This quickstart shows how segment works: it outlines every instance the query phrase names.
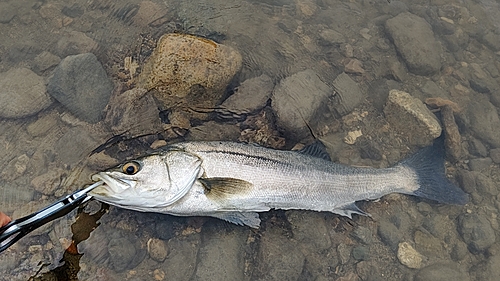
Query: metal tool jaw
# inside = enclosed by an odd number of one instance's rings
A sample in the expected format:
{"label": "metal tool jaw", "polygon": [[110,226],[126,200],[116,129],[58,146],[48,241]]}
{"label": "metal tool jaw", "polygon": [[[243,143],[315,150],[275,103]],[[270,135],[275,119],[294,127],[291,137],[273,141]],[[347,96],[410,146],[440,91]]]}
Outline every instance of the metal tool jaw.
{"label": "metal tool jaw", "polygon": [[87,194],[93,189],[103,184],[103,182],[99,181],[82,190],[77,191],[38,211],[22,218],[11,221],[6,225],[0,228],[0,253],[5,250],[24,236],[45,224],[69,213],[83,203],[86,202],[93,197]]}

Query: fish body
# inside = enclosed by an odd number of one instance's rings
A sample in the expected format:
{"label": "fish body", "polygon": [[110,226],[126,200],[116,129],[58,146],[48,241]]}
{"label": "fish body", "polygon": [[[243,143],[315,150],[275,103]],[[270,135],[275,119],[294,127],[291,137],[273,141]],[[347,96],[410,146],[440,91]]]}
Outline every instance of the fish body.
{"label": "fish body", "polygon": [[376,199],[394,192],[419,196],[445,203],[464,204],[467,200],[467,196],[464,192],[447,180],[444,174],[444,163],[442,147],[435,145],[423,149],[407,159],[391,167],[383,169],[352,167],[330,162],[322,149],[306,149],[300,152],[276,150],[242,143],[217,141],[213,142],[184,142],[168,146],[155,153],[93,176],[93,180],[103,180],[106,184],[95,189],[90,194],[99,200],[128,209],[149,212],[155,212],[183,216],[210,216],[219,218],[235,223],[258,228],[260,221],[257,213],[275,209],[298,209],[331,212],[350,217],[354,213],[367,215],[355,206],[355,201]]}

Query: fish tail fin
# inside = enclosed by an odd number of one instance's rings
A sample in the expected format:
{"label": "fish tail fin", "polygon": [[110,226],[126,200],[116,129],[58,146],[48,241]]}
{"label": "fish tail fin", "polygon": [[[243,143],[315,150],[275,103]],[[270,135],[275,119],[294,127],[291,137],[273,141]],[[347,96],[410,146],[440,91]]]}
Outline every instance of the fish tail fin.
{"label": "fish tail fin", "polygon": [[447,179],[445,174],[444,159],[445,155],[444,146],[444,140],[442,136],[435,141],[433,145],[422,149],[413,155],[399,163],[398,166],[409,168],[416,174],[417,179],[418,189],[411,192],[404,192],[409,194],[443,203],[461,205],[468,203],[468,195],[458,187]]}

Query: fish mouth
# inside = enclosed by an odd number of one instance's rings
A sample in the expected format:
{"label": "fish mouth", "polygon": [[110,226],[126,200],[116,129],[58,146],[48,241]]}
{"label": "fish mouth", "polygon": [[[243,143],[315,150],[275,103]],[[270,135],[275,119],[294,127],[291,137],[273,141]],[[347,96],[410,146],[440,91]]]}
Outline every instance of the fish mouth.
{"label": "fish mouth", "polygon": [[111,176],[105,172],[100,172],[100,173],[92,175],[91,178],[94,181],[101,181],[105,182],[88,193],[93,196],[110,196],[114,194],[119,194],[126,190],[135,186],[135,182],[130,180],[121,179]]}

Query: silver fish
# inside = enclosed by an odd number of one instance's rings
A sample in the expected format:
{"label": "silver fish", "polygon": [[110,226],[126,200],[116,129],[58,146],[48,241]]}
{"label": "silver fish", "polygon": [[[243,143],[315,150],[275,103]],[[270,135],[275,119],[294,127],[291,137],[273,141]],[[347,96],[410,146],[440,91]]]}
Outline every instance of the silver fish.
{"label": "silver fish", "polygon": [[418,196],[448,204],[465,204],[469,196],[445,178],[443,142],[423,149],[407,159],[391,167],[383,169],[351,167],[331,162],[320,144],[307,147],[301,151],[281,151],[253,145],[230,142],[216,141],[214,142],[184,142],[168,146],[150,155],[128,162],[113,169],[96,174],[91,178],[96,181],[101,180],[106,184],[94,189],[90,194],[99,200],[117,206],[138,211],[163,213],[181,216],[209,216],[219,218],[233,223],[257,228],[260,224],[258,213],[276,209],[298,209],[331,212],[350,217],[354,214],[368,215],[354,205],[356,201],[377,199],[393,192]]}

